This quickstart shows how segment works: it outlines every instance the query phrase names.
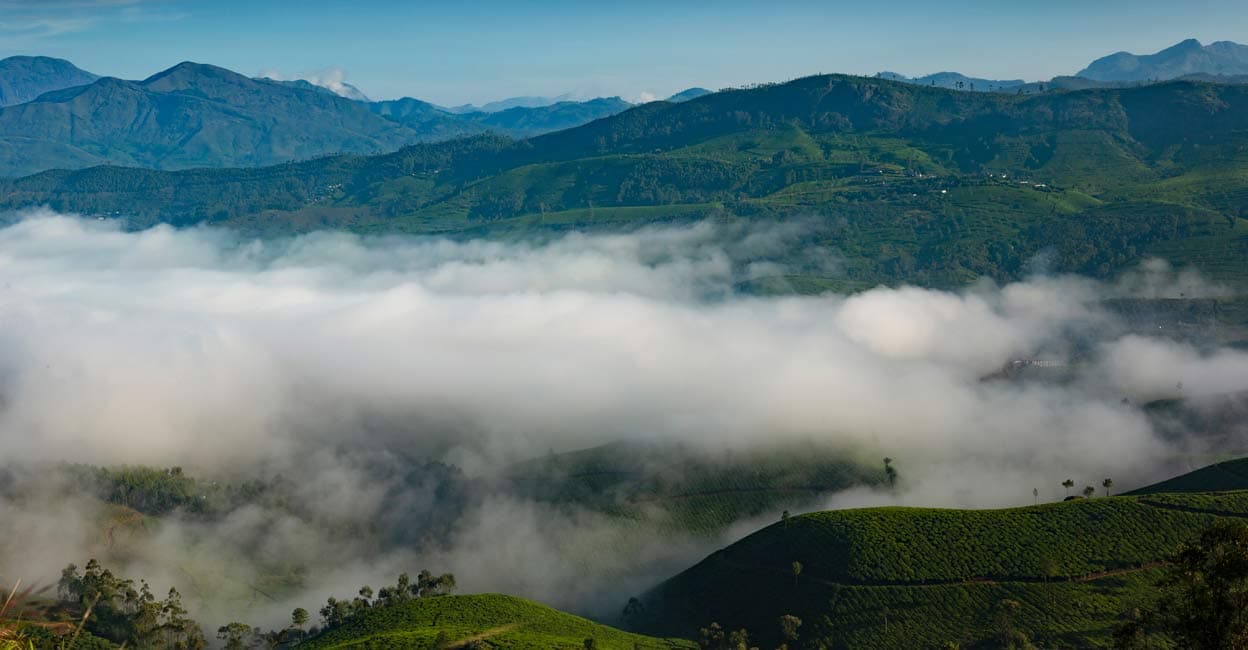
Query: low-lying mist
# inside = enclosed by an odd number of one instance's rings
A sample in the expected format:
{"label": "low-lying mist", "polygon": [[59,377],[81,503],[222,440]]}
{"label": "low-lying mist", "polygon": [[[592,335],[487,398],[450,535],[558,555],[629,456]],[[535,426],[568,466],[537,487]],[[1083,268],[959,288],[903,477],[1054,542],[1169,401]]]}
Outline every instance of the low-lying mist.
{"label": "low-lying mist", "polygon": [[[279,480],[288,505],[247,504],[211,521],[170,515],[121,541],[111,513],[91,497],[68,495],[49,478],[37,489],[0,490],[0,515],[6,523],[0,579],[53,580],[65,564],[103,553],[157,585],[178,584],[210,622],[234,619],[274,625],[290,612],[421,567],[455,573],[463,591],[506,591],[590,615],[617,612],[624,600],[778,514],[748,520],[712,537],[641,527],[589,508],[569,507],[495,490],[460,499],[448,497],[440,473],[408,470],[433,462],[465,482],[492,477],[517,461],[624,440],[671,444],[703,454],[816,442],[872,464],[889,455],[902,474],[895,490],[867,485],[825,497],[828,507],[885,504],[991,507],[1062,498],[1061,480],[1096,486],[1107,476],[1123,489],[1163,477],[1190,460],[1242,449],[1239,432],[1211,434],[1160,420],[1144,406],[1165,399],[1198,404],[1248,389],[1248,354],[1218,345],[1216,334],[1196,340],[1126,318],[1105,301],[1227,295],[1192,273],[1151,261],[1115,283],[1043,275],[1003,286],[984,283],[953,292],[898,286],[845,295],[767,297],[745,294],[743,282],[792,270],[838,272],[836,252],[801,248],[806,224],[710,224],[507,242],[317,234],[264,242],[213,229],[124,231],[116,224],[39,211],[0,229],[0,447],[18,482],[60,462],[176,466],[211,481]],[[298,575],[296,592],[274,593],[259,585],[275,567]]]}

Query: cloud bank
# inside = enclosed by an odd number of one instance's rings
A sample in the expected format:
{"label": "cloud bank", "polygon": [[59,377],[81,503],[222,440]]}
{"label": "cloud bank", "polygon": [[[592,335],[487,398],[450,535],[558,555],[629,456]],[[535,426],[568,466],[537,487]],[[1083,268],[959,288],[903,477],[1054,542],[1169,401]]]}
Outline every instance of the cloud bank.
{"label": "cloud bank", "polygon": [[[519,460],[621,440],[671,441],[709,452],[814,440],[869,459],[892,456],[903,473],[899,491],[857,490],[829,498],[832,506],[876,504],[1004,506],[1030,502],[1033,486],[1051,498],[1067,476],[1091,485],[1110,475],[1122,487],[1158,479],[1189,455],[1232,450],[1242,438],[1160,430],[1144,403],[1179,398],[1196,401],[1248,391],[1248,354],[1140,324],[1107,306],[1107,299],[1214,296],[1225,292],[1153,262],[1114,286],[1069,277],[1040,277],[1004,286],[982,284],[957,292],[885,286],[850,296],[764,297],[740,293],[741,282],[800,266],[835,273],[835,253],[799,250],[806,223],[753,227],[707,223],[610,235],[573,234],[532,242],[455,241],[431,238],[364,238],[332,232],[264,242],[210,229],[123,231],[117,225],[44,212],[28,213],[0,231],[0,443],[9,462],[178,465],[219,477],[281,474],[304,506],[299,515],[244,507],[206,530],[186,521],[145,540],[135,568],[176,584],[199,562],[227,564],[253,539],[260,555],[310,566],[303,606],[418,565],[456,572],[464,589],[510,591],[579,611],[602,612],[727,539],[650,539],[603,515],[497,493],[456,504],[453,522],[445,524],[431,485],[377,470],[427,461],[453,463],[470,479],[488,477]],[[33,551],[16,565],[54,571],[92,548],[67,541],[92,537],[90,504],[74,503],[72,515],[49,521],[34,508],[5,502]],[[354,540],[325,531],[377,524],[411,543]],[[242,609],[281,619],[291,603],[260,598]],[[234,584],[255,584],[244,562]],[[40,540],[56,537],[62,546],[49,553]],[[237,614],[237,600],[212,615]],[[613,553],[624,539],[636,552]]]}

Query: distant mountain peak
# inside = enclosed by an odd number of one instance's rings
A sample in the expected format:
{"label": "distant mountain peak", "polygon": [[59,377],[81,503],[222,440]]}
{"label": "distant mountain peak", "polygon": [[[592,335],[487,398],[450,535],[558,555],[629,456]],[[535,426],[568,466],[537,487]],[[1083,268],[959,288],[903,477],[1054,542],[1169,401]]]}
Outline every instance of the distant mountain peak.
{"label": "distant mountain peak", "polygon": [[15,56],[0,60],[0,106],[7,106],[29,102],[46,93],[89,84],[96,80],[98,76],[75,67],[71,62],[62,59],[39,56]]}
{"label": "distant mountain peak", "polygon": [[876,77],[918,85],[960,90],[981,91],[999,91],[1018,88],[1027,85],[1023,79],[998,80],[970,77],[961,73],[950,71],[943,71],[913,78],[891,71],[876,73]]}
{"label": "distant mountain peak", "polygon": [[1128,52],[1118,52],[1093,61],[1088,67],[1078,73],[1079,77],[1108,82],[1133,82],[1153,80],[1167,80],[1192,75],[1218,75],[1231,76],[1248,74],[1248,46],[1229,41],[1219,41],[1206,46],[1195,39],[1186,39],[1153,54],[1139,55]]}
{"label": "distant mountain peak", "polygon": [[687,101],[711,94],[713,91],[700,87],[691,87],[673,95],[667,98],[666,101],[676,103]]}

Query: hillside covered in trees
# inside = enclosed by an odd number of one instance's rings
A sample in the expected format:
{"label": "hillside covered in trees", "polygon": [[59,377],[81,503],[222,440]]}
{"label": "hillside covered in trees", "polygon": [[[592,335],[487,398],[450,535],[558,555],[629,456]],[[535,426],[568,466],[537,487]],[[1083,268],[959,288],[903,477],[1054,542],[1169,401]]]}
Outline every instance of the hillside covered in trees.
{"label": "hillside covered in trees", "polygon": [[[126,219],[130,225],[210,223],[275,235],[329,227],[374,232],[480,234],[572,228],[612,228],[715,217],[755,220],[805,218],[816,224],[807,244],[832,248],[844,259],[838,286],[902,279],[932,285],[956,285],[978,277],[1015,278],[1034,255],[1044,251],[1054,269],[1107,277],[1149,255],[1198,266],[1221,281],[1236,282],[1248,249],[1244,140],[1248,87],[1187,82],[1027,95],[967,93],[876,79],[832,75],[716,93],[680,103],[655,102],[579,127],[519,141],[491,135],[415,146],[377,157],[335,157],[265,168],[161,172],[110,167],[50,172],[0,183],[0,208],[48,205],[58,210]],[[793,282],[808,281],[799,269]]]}

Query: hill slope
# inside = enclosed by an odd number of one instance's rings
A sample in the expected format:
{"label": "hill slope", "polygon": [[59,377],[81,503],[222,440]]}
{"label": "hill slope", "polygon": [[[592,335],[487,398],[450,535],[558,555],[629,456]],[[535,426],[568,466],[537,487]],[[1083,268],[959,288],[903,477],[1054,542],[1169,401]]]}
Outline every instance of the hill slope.
{"label": "hill slope", "polygon": [[[1118,617],[1150,594],[1158,565],[1178,545],[1220,517],[1248,517],[1248,492],[1223,495],[1168,495],[1100,498],[1006,510],[976,511],[887,508],[826,512],[801,516],[768,527],[715,554],[647,594],[648,616],[641,629],[670,634],[687,634],[713,620],[731,628],[744,627],[767,639],[780,615],[794,614],[803,620],[803,641],[853,648],[936,648],[948,642],[971,644],[994,632],[994,606],[1005,597],[1023,603],[1015,624],[1045,646],[1088,646],[1105,644]],[[793,562],[801,562],[801,573],[794,577]]]}
{"label": "hill slope", "polygon": [[59,166],[77,167],[105,163],[172,169],[202,166],[257,166],[339,152],[381,152],[420,140],[425,134],[374,115],[361,103],[297,86],[252,79],[212,66],[183,63],[139,83],[105,77],[91,84],[44,94],[35,102],[0,109],[0,175],[14,175]]}
{"label": "hill slope", "polygon": [[619,442],[583,450],[554,455],[511,465],[502,480],[507,493],[563,506],[572,505],[612,516],[653,523],[661,529],[685,533],[716,535],[742,519],[814,506],[821,497],[853,487],[882,485],[886,480],[883,471],[876,465],[867,466],[843,451],[823,445],[794,443],[768,448],[711,451],[672,444]]}
{"label": "hill slope", "polygon": [[[199,167],[254,167],[341,153],[370,154],[392,151],[412,143],[444,140],[492,131],[520,138],[578,125],[620,112],[631,105],[617,98],[563,103],[536,108],[515,108],[500,112],[456,115],[415,99],[370,103],[349,99],[309,82],[254,79],[211,65],[182,63],[138,83],[110,78],[69,83],[67,74],[48,73],[49,89],[35,101],[0,109],[0,176],[16,176],[56,168],[75,168],[109,164],[171,170]],[[69,63],[38,58],[24,67],[32,69]],[[0,68],[0,93],[4,93],[4,71]]]}
{"label": "hill slope", "polygon": [[1147,495],[1173,493],[1194,493],[1248,490],[1248,458],[1239,458],[1218,463],[1151,485],[1140,488],[1128,493],[1130,495]]}
{"label": "hill slope", "polygon": [[440,632],[452,644],[479,641],[487,648],[505,648],[520,650],[582,649],[586,639],[594,639],[595,648],[610,650],[667,650],[696,648],[693,643],[674,639],[661,639],[624,632],[526,600],[506,595],[485,594],[481,595],[445,596],[417,599],[404,604],[366,611],[362,616],[328,632],[301,643],[299,647],[311,650],[359,647],[379,649],[458,647],[436,645]]}
{"label": "hill slope", "polygon": [[1225,75],[1239,75],[1248,74],[1248,46],[1226,41],[1216,42],[1206,46],[1194,39],[1189,39],[1151,55],[1137,55],[1126,52],[1120,52],[1098,59],[1079,72],[1078,76],[1101,81],[1121,81],[1166,80],[1196,74]]}
{"label": "hill slope", "polygon": [[[1049,250],[1056,270],[1108,276],[1150,254],[1198,266],[1221,282],[1241,283],[1248,254],[1248,87],[1185,82],[1021,96],[996,93],[963,93],[884,80],[830,75],[745,90],[720,92],[681,103],[654,102],[578,127],[517,142],[490,136],[410,147],[392,154],[367,158],[341,157],[261,169],[167,173],[109,169],[49,173],[0,183],[0,208],[40,205],[91,214],[132,216],[130,224],[214,222],[280,234],[325,226],[426,233],[475,233],[573,227],[617,227],[657,220],[689,220],[720,213],[755,219],[818,215],[810,246],[836,248],[844,287],[903,280],[937,286],[959,285],[984,275],[1000,280],[1018,277],[1028,259]],[[816,290],[825,285],[819,271],[794,264],[784,283]]]}
{"label": "hill slope", "polygon": [[47,92],[88,84],[96,80],[97,76],[78,68],[68,61],[47,57],[15,56],[0,60],[0,107],[14,105],[28,102]]}

